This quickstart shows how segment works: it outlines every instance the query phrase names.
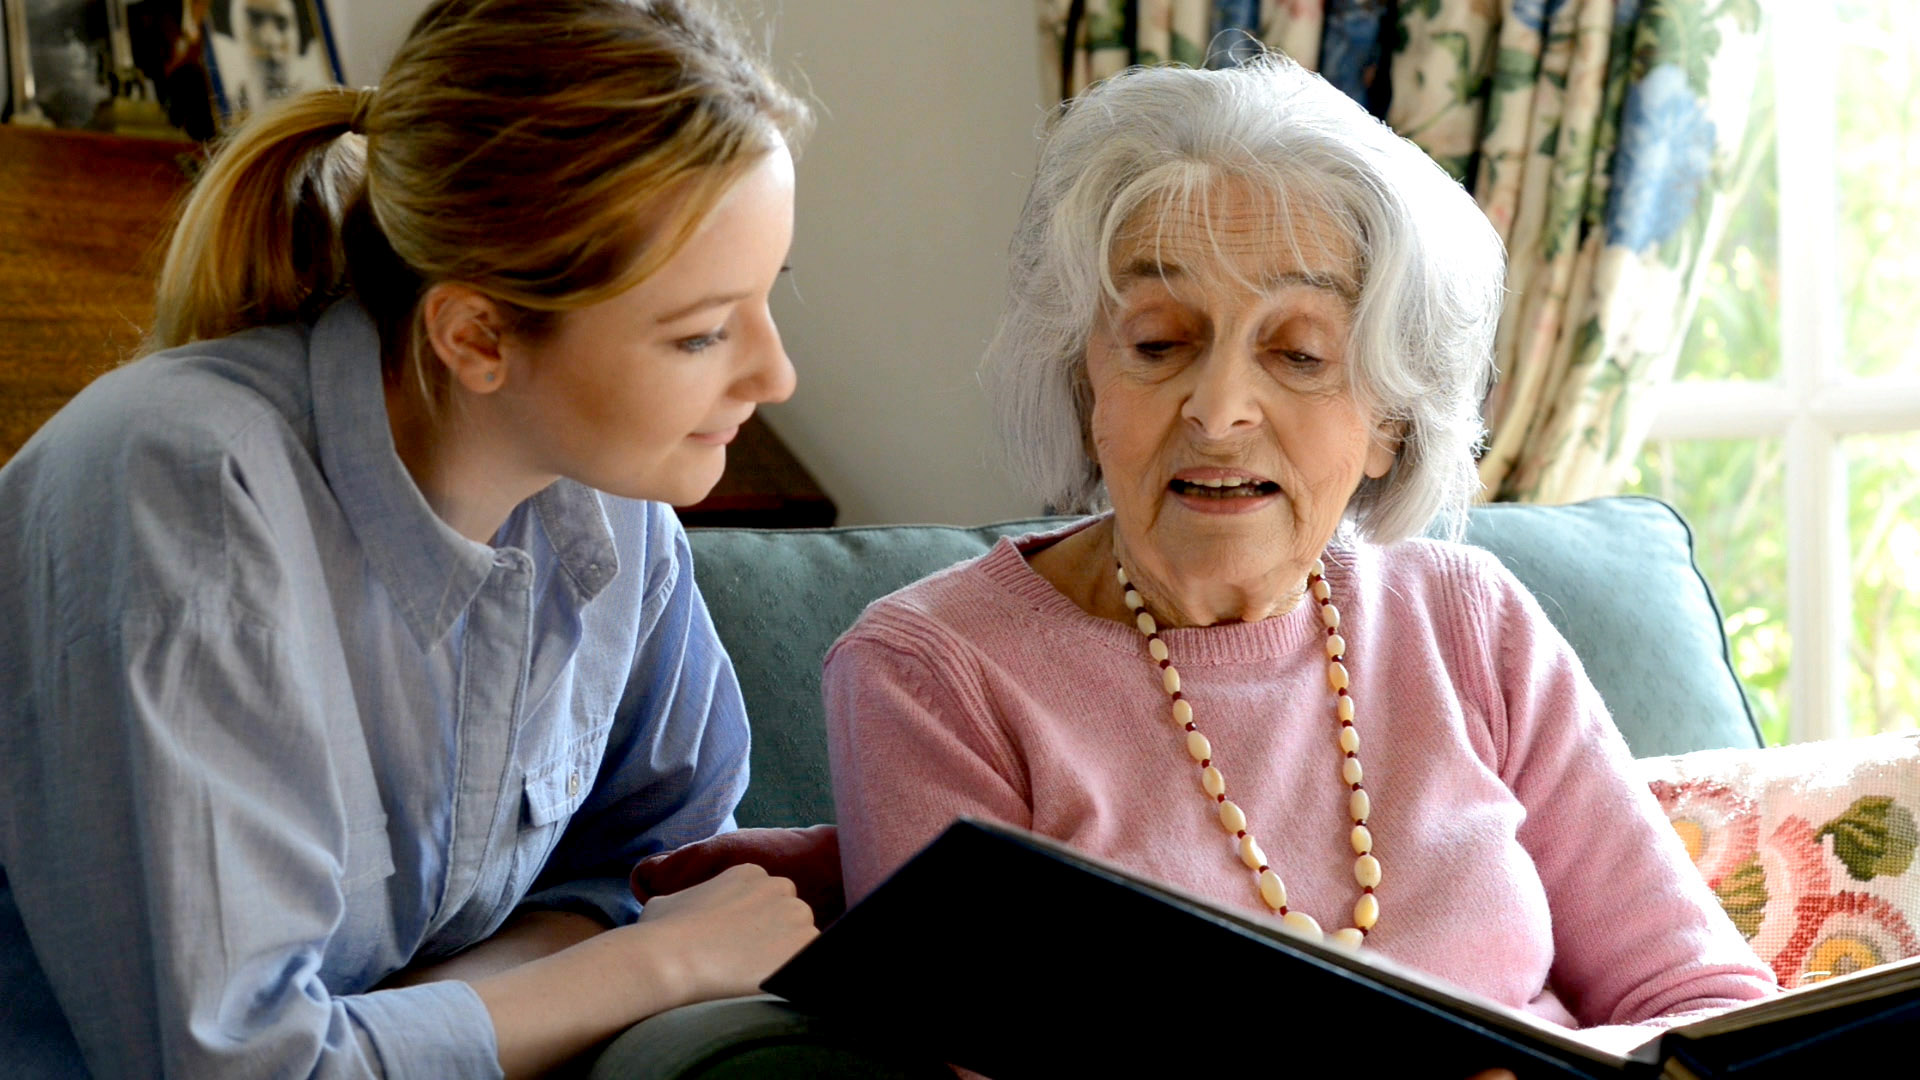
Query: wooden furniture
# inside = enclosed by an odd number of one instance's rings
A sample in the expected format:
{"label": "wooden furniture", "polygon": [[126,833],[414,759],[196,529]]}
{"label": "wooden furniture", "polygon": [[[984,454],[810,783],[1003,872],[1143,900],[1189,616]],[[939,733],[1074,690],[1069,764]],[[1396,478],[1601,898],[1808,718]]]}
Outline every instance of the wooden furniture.
{"label": "wooden furniture", "polygon": [[[134,356],[153,316],[152,282],[165,249],[166,232],[201,150],[191,144],[0,125],[0,465],[10,458],[41,424],[95,377]],[[832,525],[837,509],[776,436],[756,416],[729,449],[728,470],[707,501],[680,511],[687,526],[803,527]]]}
{"label": "wooden furniture", "polygon": [[0,464],[9,459],[47,418],[96,376],[132,357],[153,317],[152,284],[174,203],[188,185],[185,168],[199,151],[190,144],[88,133],[0,125]]}

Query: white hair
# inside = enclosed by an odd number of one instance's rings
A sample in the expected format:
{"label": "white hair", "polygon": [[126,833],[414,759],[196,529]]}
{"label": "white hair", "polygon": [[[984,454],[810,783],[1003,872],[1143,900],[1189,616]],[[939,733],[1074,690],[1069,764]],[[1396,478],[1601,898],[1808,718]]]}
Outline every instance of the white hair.
{"label": "white hair", "polygon": [[1484,433],[1479,409],[1492,375],[1492,343],[1503,295],[1504,255],[1496,232],[1465,191],[1419,149],[1377,121],[1347,96],[1284,57],[1266,57],[1235,69],[1135,68],[1100,83],[1063,107],[1043,138],[1036,174],[1011,247],[1007,305],[981,368],[1010,468],[1035,494],[1060,513],[1098,509],[1107,501],[1102,479],[1087,450],[1091,400],[1084,364],[1088,339],[1104,305],[1117,298],[1110,262],[1116,235],[1143,209],[1184,205],[1222,179],[1265,192],[1274,200],[1276,243],[1294,244],[1287,206],[1304,203],[1346,233],[1356,254],[1359,288],[1348,351],[1352,391],[1379,422],[1399,428],[1398,454],[1387,476],[1363,480],[1346,509],[1346,520],[1369,540],[1385,544],[1430,529],[1456,537],[1479,486],[1473,454]]}

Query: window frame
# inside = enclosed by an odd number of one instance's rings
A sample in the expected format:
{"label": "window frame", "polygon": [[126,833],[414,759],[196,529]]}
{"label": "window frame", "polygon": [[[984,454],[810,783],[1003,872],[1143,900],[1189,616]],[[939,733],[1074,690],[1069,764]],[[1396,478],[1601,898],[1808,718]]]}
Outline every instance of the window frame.
{"label": "window frame", "polygon": [[[1786,620],[1792,651],[1788,676],[1788,739],[1793,742],[1849,737],[1852,728],[1846,698],[1852,625],[1852,558],[1847,518],[1850,494],[1843,441],[1850,436],[1920,431],[1920,376],[1855,377],[1843,362],[1845,319],[1840,291],[1837,138],[1839,30],[1835,0],[1798,0],[1792,7],[1792,34],[1778,31],[1780,4],[1773,5],[1767,49],[1776,87],[1793,87],[1793,93],[1776,93],[1780,356],[1777,376],[1767,381],[1716,380],[1672,381],[1658,392],[1647,440],[1779,439],[1784,441],[1787,585]],[[1829,207],[1825,215],[1800,208]]]}

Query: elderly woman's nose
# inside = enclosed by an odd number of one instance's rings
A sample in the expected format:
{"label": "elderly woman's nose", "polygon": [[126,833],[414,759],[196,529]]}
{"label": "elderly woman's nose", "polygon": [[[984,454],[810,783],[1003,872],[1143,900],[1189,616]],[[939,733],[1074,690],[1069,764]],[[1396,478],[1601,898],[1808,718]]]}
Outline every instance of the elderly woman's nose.
{"label": "elderly woman's nose", "polygon": [[1262,415],[1256,391],[1257,366],[1248,350],[1230,346],[1216,346],[1209,349],[1195,369],[1190,391],[1182,405],[1181,415],[1209,438],[1225,438],[1247,427],[1260,424]]}

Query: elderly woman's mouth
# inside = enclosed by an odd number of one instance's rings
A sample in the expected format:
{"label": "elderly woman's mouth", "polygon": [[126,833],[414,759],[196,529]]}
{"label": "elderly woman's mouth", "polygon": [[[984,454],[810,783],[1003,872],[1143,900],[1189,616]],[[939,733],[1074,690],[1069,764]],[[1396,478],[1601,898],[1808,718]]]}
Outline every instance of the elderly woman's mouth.
{"label": "elderly woman's mouth", "polygon": [[1169,484],[1169,490],[1178,495],[1202,498],[1225,499],[1262,497],[1277,494],[1280,490],[1278,483],[1254,477],[1237,477],[1229,476],[1187,480],[1175,477]]}

